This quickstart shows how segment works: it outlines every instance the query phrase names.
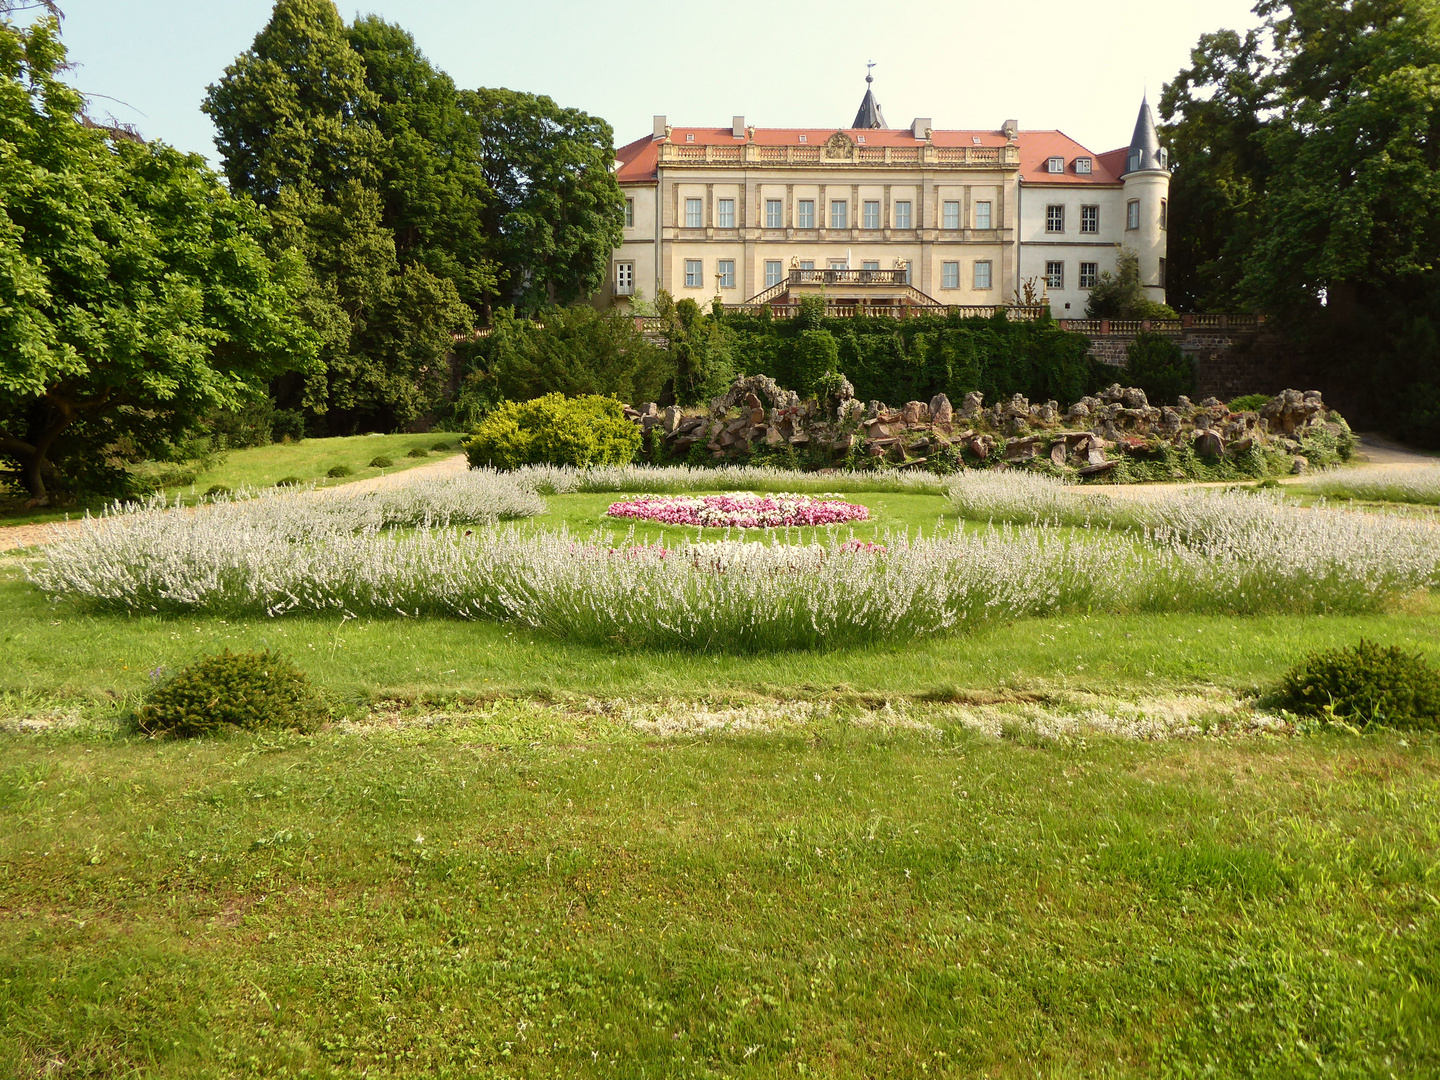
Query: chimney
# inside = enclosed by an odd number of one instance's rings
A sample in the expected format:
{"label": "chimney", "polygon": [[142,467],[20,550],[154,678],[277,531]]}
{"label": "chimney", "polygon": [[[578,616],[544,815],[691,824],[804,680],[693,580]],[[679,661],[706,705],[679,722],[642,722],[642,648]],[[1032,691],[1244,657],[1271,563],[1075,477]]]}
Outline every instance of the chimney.
{"label": "chimney", "polygon": [[743,115],[737,115],[732,118],[732,133],[734,138],[740,139],[745,137],[745,119]]}
{"label": "chimney", "polygon": [[657,139],[666,137],[667,119],[665,115],[653,115],[653,122],[652,137]]}
{"label": "chimney", "polygon": [[931,118],[915,118],[912,122],[912,137],[918,140],[922,140],[926,138],[926,131],[933,127],[933,122]]}
{"label": "chimney", "polygon": [[1018,121],[1014,119],[1006,119],[1002,125],[1001,132],[1008,139],[1015,139],[1018,134]]}

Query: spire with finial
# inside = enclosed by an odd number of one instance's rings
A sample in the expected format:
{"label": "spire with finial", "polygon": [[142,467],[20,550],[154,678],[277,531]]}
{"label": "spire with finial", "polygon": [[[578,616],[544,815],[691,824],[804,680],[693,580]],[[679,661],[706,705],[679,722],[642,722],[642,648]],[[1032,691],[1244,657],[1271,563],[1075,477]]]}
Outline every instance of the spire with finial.
{"label": "spire with finial", "polygon": [[1126,160],[1125,173],[1147,170],[1158,170],[1166,168],[1166,156],[1160,144],[1152,110],[1148,102],[1148,91],[1142,98],[1142,102]]}
{"label": "spire with finial", "polygon": [[866,75],[867,89],[851,129],[883,129],[888,127],[880,107],[874,96],[872,88],[874,62],[868,62]]}

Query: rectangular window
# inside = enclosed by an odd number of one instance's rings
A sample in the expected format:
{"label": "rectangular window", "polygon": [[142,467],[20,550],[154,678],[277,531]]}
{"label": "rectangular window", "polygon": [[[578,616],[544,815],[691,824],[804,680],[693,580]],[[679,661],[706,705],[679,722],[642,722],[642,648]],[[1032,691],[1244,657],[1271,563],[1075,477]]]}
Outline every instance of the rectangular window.
{"label": "rectangular window", "polygon": [[1088,157],[1080,157],[1075,160],[1075,172],[1078,174],[1092,174],[1092,159]]}
{"label": "rectangular window", "polygon": [[1168,200],[1162,198],[1160,202],[1160,229],[1168,229]]}
{"label": "rectangular window", "polygon": [[624,223],[626,227],[633,227],[635,223],[634,198],[625,198],[625,214]]}
{"label": "rectangular window", "polygon": [[634,295],[634,262],[617,262],[615,266],[615,294],[623,296]]}
{"label": "rectangular window", "polygon": [[956,230],[960,228],[960,201],[945,201],[942,205],[942,228],[948,230]]}
{"label": "rectangular window", "polygon": [[685,198],[685,228],[698,228],[703,227],[703,201],[699,198]]}
{"label": "rectangular window", "polygon": [[1158,286],[1163,289],[1166,288],[1166,258],[1160,258],[1158,264]]}
{"label": "rectangular window", "polygon": [[778,199],[767,199],[765,203],[765,227],[769,229],[778,229],[783,227],[783,201]]}
{"label": "rectangular window", "polygon": [[801,270],[810,271],[815,271],[815,264],[813,260],[802,260],[799,267]]}
{"label": "rectangular window", "polygon": [[703,260],[686,260],[685,262],[685,287],[690,288],[703,288],[704,284],[703,277]]}
{"label": "rectangular window", "polygon": [[1058,290],[1064,288],[1064,263],[1059,261],[1047,261],[1046,266],[1046,284],[1048,288]]}
{"label": "rectangular window", "polygon": [[844,229],[848,227],[848,202],[840,200],[830,202],[830,219],[829,228],[834,229]]}
{"label": "rectangular window", "polygon": [[881,227],[880,222],[880,201],[867,200],[863,204],[863,211],[862,228],[869,230],[877,230]]}
{"label": "rectangular window", "polygon": [[1099,234],[1099,205],[1087,205],[1080,208],[1080,233],[1085,234]]}
{"label": "rectangular window", "polygon": [[959,262],[955,261],[942,262],[942,274],[941,285],[942,289],[959,289]]}
{"label": "rectangular window", "polygon": [[1050,174],[1059,174],[1065,172],[1065,159],[1061,156],[1051,156],[1048,160],[1047,167]]}
{"label": "rectangular window", "polygon": [[720,289],[735,289],[735,260],[718,259],[717,268]]}
{"label": "rectangular window", "polygon": [[1079,267],[1079,287],[1083,289],[1093,288],[1096,284],[1098,276],[1098,264],[1093,262],[1080,262]]}
{"label": "rectangular window", "polygon": [[1046,233],[1064,233],[1064,225],[1065,209],[1063,205],[1048,205],[1046,209]]}
{"label": "rectangular window", "polygon": [[735,199],[723,198],[718,200],[717,207],[717,228],[735,228]]}
{"label": "rectangular window", "polygon": [[780,284],[784,277],[781,260],[766,260],[764,265],[765,273],[765,287],[769,288]]}
{"label": "rectangular window", "polygon": [[974,289],[979,290],[989,290],[992,286],[992,263],[987,260],[974,262]]}
{"label": "rectangular window", "polygon": [[816,228],[815,200],[803,199],[798,201],[797,222],[797,227],[801,229],[812,229]]}
{"label": "rectangular window", "polygon": [[909,261],[904,262],[905,283],[908,285],[913,285],[913,280],[912,271],[913,263]]}
{"label": "rectangular window", "polygon": [[845,270],[849,268],[846,259],[830,259],[826,262],[829,270]]}
{"label": "rectangular window", "polygon": [[868,260],[862,262],[862,270],[878,272],[880,269],[880,265],[879,261]]}
{"label": "rectangular window", "polygon": [[894,228],[907,230],[912,228],[912,202],[907,201],[897,201],[894,205]]}
{"label": "rectangular window", "polygon": [[992,228],[992,203],[988,201],[980,201],[975,204],[976,229],[988,230]]}
{"label": "rectangular window", "polygon": [[1140,204],[1138,200],[1132,200],[1127,203],[1127,230],[1137,230],[1140,226]]}

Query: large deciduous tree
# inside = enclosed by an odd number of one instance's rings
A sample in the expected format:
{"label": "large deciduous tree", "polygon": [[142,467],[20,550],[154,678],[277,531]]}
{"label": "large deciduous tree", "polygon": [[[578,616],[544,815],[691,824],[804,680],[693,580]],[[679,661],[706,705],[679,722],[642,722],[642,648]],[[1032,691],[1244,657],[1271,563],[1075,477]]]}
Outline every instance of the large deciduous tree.
{"label": "large deciduous tree", "polygon": [[404,426],[435,408],[446,389],[455,336],[470,329],[474,319],[449,280],[435,276],[419,263],[401,264],[397,258],[393,234],[382,225],[382,201],[378,194],[353,181],[327,201],[317,189],[303,184],[283,190],[272,212],[277,250],[298,252],[304,259],[306,286],[303,308],[307,321],[320,336],[320,369],[305,377],[295,402],[324,417],[332,435],[351,434],[358,430]]}
{"label": "large deciduous tree", "polygon": [[1317,359],[1367,417],[1416,438],[1440,443],[1440,360],[1435,329],[1440,313],[1440,212],[1440,4],[1435,0],[1262,0],[1254,10],[1266,20],[1263,30],[1244,36],[1227,32],[1203,37],[1188,69],[1167,87],[1161,106],[1177,165],[1173,208],[1181,239],[1170,264],[1199,300],[1214,306],[1240,304],[1279,316],[1311,346]]}
{"label": "large deciduous tree", "polygon": [[373,121],[380,99],[367,85],[365,62],[351,46],[345,25],[331,0],[277,0],[269,23],[210,90],[202,107],[217,127],[216,141],[231,188],[269,206],[284,189],[305,181],[332,197],[349,181],[376,182],[385,141]]}
{"label": "large deciduous tree", "polygon": [[402,262],[418,261],[437,276],[453,281],[465,303],[477,308],[494,295],[495,275],[488,248],[484,215],[488,189],[482,166],[482,143],[479,122],[461,106],[460,96],[451,78],[431,65],[406,31],[373,15],[358,19],[348,30],[350,43],[365,64],[365,84],[374,102],[361,113],[382,137],[385,145],[376,160],[376,186],[383,199],[383,224],[394,233],[397,255]]}
{"label": "large deciduous tree", "polygon": [[11,463],[35,501],[46,502],[58,474],[69,486],[124,478],[104,463],[118,445],[141,454],[185,433],[204,413],[243,403],[280,369],[306,369],[313,361],[315,341],[292,314],[299,269],[294,260],[270,261],[260,241],[267,229],[260,208],[227,192],[199,158],[97,128],[83,118],[81,97],[57,77],[66,62],[57,20],[48,16],[24,28],[0,18],[0,457]]}
{"label": "large deciduous tree", "polygon": [[500,272],[499,294],[526,312],[553,304],[568,304],[591,296],[605,280],[611,255],[622,239],[624,199],[613,173],[613,132],[609,124],[580,110],[561,107],[549,98],[500,88],[463,93],[463,103],[480,125],[484,142],[484,171],[492,194],[485,218]]}

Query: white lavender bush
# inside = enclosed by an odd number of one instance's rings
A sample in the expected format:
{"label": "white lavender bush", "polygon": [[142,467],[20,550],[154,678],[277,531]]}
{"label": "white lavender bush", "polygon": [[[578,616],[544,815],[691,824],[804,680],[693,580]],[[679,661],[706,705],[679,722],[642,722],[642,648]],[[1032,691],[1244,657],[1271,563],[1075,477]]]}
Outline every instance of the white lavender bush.
{"label": "white lavender bush", "polygon": [[1359,472],[1339,472],[1321,477],[1304,485],[1301,490],[1328,498],[1352,499],[1389,502],[1440,505],[1440,463],[1430,465]]}
{"label": "white lavender bush", "polygon": [[[458,509],[419,514],[418,492],[390,504],[279,496],[195,512],[155,508],[90,521],[51,545],[30,577],[44,592],[115,610],[280,614],[294,612],[503,619],[577,640],[668,647],[749,650],[831,646],[940,633],[1000,619],[1081,611],[1288,613],[1373,611],[1397,595],[1437,583],[1440,533],[1424,524],[1394,518],[1290,508],[1247,496],[1172,496],[1144,504],[1140,528],[1102,529],[1106,513],[1129,525],[1132,506],[1086,505],[1088,529],[1005,525],[925,539],[888,535],[879,550],[847,542],[837,531],[824,543],[683,543],[673,548],[514,529],[461,530],[444,526],[476,514],[475,505],[448,488]],[[472,473],[475,504],[523,509],[525,492],[495,493],[510,478]],[[1051,520],[1029,478],[1016,478],[1014,501],[1037,521]],[[416,528],[384,531],[398,521]]]}

